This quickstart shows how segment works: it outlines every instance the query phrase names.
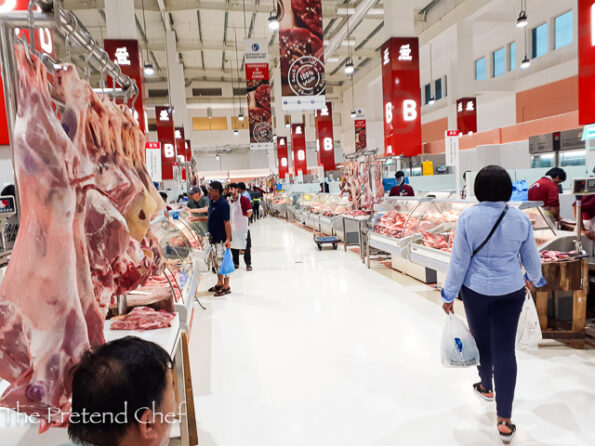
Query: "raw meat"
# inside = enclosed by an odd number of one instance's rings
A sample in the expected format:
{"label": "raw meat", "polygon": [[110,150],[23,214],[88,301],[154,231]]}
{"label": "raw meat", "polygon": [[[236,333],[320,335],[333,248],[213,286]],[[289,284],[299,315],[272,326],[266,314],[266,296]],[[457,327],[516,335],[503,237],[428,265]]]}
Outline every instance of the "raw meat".
{"label": "raw meat", "polygon": [[563,252],[552,250],[545,250],[540,253],[541,259],[543,263],[551,263],[570,259],[576,256],[576,251],[567,252]]}
{"label": "raw meat", "polygon": [[375,198],[375,202],[380,202],[384,197],[385,192],[384,187],[382,182],[383,176],[383,168],[382,163],[376,162],[374,173],[374,179],[376,191]]}
{"label": "raw meat", "polygon": [[149,330],[153,329],[166,328],[171,326],[171,322],[175,318],[175,314],[164,311],[157,311],[149,307],[136,307],[131,312],[119,319],[112,321],[110,328],[113,330]]}
{"label": "raw meat", "polygon": [[[10,311],[13,328],[22,330],[21,334],[10,337],[4,336],[0,348],[2,358],[11,358],[13,365],[20,369],[7,370],[4,366],[0,368],[1,377],[12,382],[0,401],[3,406],[15,408],[19,403],[21,411],[45,413],[52,407],[65,411],[70,409],[67,371],[80,360],[82,353],[90,347],[87,326],[78,290],[77,257],[73,230],[77,200],[76,180],[79,176],[78,168],[81,163],[81,154],[70,139],[52,110],[46,70],[37,59],[28,62],[20,45],[15,50],[18,63],[19,83],[17,87],[19,107],[14,132],[14,158],[17,181],[23,186],[20,191],[21,225],[7,270],[0,289],[0,301],[2,308]],[[62,421],[59,413],[48,417],[50,422],[57,423]],[[23,356],[25,351],[30,359],[28,365]]]}
{"label": "raw meat", "polygon": [[271,107],[271,103],[270,86],[267,82],[267,84],[263,84],[258,87],[255,92],[255,98],[259,106],[260,107],[266,110],[270,113]]}

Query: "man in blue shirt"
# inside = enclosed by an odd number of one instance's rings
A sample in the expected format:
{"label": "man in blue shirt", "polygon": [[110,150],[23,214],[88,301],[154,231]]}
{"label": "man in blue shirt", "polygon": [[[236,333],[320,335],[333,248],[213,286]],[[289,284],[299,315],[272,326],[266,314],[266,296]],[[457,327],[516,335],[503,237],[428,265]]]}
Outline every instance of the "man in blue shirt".
{"label": "man in blue shirt", "polygon": [[[217,274],[221,267],[225,251],[231,247],[231,237],[230,208],[228,203],[223,194],[223,188],[221,183],[217,181],[213,181],[210,185],[209,194],[213,203],[209,209],[207,225],[210,240],[213,250],[213,263]],[[215,296],[222,296],[230,294],[229,275],[224,275],[218,274],[218,283],[208,291],[215,292]]]}

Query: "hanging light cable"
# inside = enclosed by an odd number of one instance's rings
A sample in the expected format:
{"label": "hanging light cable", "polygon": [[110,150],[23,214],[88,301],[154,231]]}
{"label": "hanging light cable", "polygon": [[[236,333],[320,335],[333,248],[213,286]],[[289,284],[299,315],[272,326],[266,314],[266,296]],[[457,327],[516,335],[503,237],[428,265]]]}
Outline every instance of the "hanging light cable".
{"label": "hanging light cable", "polygon": [[529,57],[528,59],[527,40],[527,31],[525,28],[524,33],[525,52],[525,56],[522,62],[521,63],[521,68],[523,69],[528,69],[531,63]]}
{"label": "hanging light cable", "polygon": [[352,103],[352,109],[350,113],[351,118],[354,119],[356,118],[357,114],[356,107],[355,109],[354,90],[354,76],[352,76],[351,79],[351,83]]}
{"label": "hanging light cable", "polygon": [[[232,93],[233,113],[235,117],[235,93],[234,82],[233,63],[232,65]],[[237,42],[237,31],[234,25],[235,50],[236,54],[236,68],[238,72],[238,77],[239,75],[238,61]],[[237,123],[235,123],[234,126],[234,131],[233,129],[234,136],[238,136],[239,133],[237,127]],[[241,108],[241,103],[240,106]]]}
{"label": "hanging light cable", "polygon": [[344,67],[344,73],[348,76],[352,76],[355,70],[351,49],[350,35],[349,22],[349,0],[347,0],[347,20],[346,24],[347,28],[347,33],[348,55],[348,59]]}
{"label": "hanging light cable", "polygon": [[433,73],[432,68],[432,50],[431,41],[429,44],[430,68],[430,97],[428,101],[428,105],[433,105],[435,102],[435,98],[433,94],[432,93]]}
{"label": "hanging light cable", "polygon": [[[241,99],[239,101],[239,107],[238,120],[241,122],[245,121],[244,120],[244,116]],[[244,26],[244,32],[245,36],[244,37],[246,41],[246,19],[245,0],[243,0],[243,4]],[[238,80],[240,71],[238,60],[237,41],[237,36],[236,39],[236,44],[235,48],[236,54],[236,66],[238,73]]]}
{"label": "hanging light cable", "polygon": [[144,64],[144,74],[147,76],[153,76],[155,72],[155,71],[149,57],[148,39],[147,32],[146,19],[145,15],[144,0],[141,1],[143,18],[144,33],[147,43],[146,53],[147,55],[146,60]]}

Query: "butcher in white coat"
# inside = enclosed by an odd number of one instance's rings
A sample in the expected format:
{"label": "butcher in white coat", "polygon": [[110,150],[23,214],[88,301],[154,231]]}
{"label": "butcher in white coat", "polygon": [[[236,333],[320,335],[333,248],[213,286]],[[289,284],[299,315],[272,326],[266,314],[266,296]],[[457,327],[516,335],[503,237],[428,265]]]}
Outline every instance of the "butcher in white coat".
{"label": "butcher in white coat", "polygon": [[250,200],[241,194],[237,184],[233,183],[229,184],[230,198],[230,218],[232,233],[231,251],[236,269],[239,268],[240,254],[244,254],[244,260],[248,271],[252,271],[250,251],[247,249],[248,239],[248,229],[249,219],[253,212]]}

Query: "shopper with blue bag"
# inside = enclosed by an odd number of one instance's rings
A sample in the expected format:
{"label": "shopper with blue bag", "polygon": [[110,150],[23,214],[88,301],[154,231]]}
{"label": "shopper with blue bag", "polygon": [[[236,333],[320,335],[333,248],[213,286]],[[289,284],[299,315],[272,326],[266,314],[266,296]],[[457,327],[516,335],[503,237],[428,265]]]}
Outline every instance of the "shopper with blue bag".
{"label": "shopper with blue bag", "polygon": [[[483,399],[489,401],[496,399],[497,411],[497,428],[500,438],[507,444],[515,436],[516,428],[511,419],[517,372],[515,341],[518,323],[525,298],[525,287],[544,286],[545,281],[542,275],[541,262],[530,221],[525,213],[508,205],[512,192],[512,182],[506,170],[499,166],[492,165],[481,169],[475,179],[474,192],[480,203],[464,211],[458,220],[448,273],[442,290],[443,308],[452,324],[454,299],[460,294],[464,304],[470,331],[474,338],[479,352],[480,364],[478,368],[481,381],[473,385],[474,392]],[[458,347],[462,350],[466,347],[462,341]],[[523,277],[522,266],[527,273]],[[456,345],[450,351],[456,351]]]}
{"label": "shopper with blue bag", "polygon": [[233,262],[230,249],[232,236],[230,220],[230,208],[226,199],[223,195],[223,186],[219,181],[214,181],[210,184],[209,193],[212,201],[209,210],[207,225],[209,235],[209,239],[212,246],[212,259],[214,268],[218,275],[218,280],[217,284],[209,289],[209,292],[214,292],[216,297],[223,296],[231,293],[229,282],[229,275],[234,272]]}

